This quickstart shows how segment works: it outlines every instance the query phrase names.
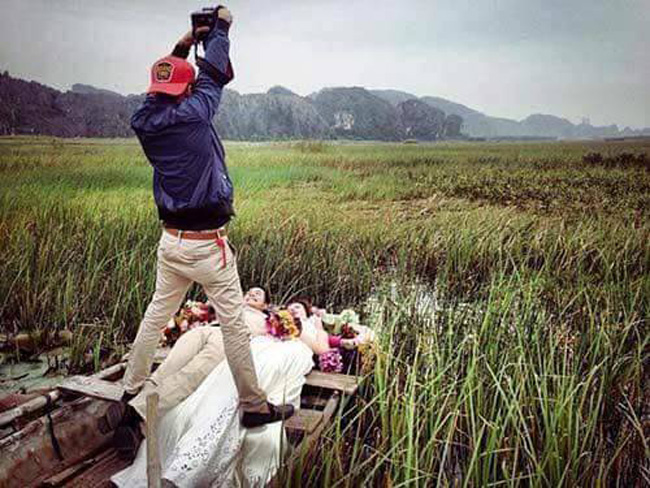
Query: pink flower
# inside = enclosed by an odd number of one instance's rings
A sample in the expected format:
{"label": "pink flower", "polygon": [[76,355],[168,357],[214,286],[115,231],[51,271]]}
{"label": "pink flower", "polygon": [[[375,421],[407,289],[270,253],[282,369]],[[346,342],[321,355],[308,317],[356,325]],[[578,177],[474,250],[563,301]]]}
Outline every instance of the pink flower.
{"label": "pink flower", "polygon": [[333,349],[319,355],[319,369],[324,372],[333,372],[340,373],[343,369],[343,362],[342,357],[338,349]]}

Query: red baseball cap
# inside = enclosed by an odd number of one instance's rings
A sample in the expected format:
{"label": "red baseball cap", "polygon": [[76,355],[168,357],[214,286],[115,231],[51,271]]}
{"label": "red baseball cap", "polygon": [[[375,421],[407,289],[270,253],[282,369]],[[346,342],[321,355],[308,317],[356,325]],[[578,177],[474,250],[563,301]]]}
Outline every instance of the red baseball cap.
{"label": "red baseball cap", "polygon": [[148,89],[147,93],[161,93],[173,96],[178,96],[185,92],[189,84],[195,82],[195,71],[193,66],[189,62],[182,58],[174,56],[167,56],[154,63],[151,70],[151,83]]}

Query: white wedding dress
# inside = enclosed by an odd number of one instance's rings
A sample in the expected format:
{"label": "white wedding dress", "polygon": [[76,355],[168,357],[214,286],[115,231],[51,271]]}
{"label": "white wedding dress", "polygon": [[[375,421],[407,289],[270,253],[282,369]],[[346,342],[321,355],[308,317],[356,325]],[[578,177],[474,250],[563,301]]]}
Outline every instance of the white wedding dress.
{"label": "white wedding dress", "polygon": [[[163,416],[159,430],[159,442],[163,479],[179,487],[227,487],[231,486],[256,487],[266,485],[278,469],[287,442],[282,424],[278,422],[254,429],[244,429],[240,423],[237,391],[226,360],[216,367],[195,392],[182,403]],[[251,347],[259,384],[273,404],[290,403],[299,408],[301,391],[306,376],[313,367],[312,350],[299,340],[281,341],[265,336],[252,338]],[[113,476],[111,480],[120,487],[146,487],[146,442],[143,442],[132,465]]]}

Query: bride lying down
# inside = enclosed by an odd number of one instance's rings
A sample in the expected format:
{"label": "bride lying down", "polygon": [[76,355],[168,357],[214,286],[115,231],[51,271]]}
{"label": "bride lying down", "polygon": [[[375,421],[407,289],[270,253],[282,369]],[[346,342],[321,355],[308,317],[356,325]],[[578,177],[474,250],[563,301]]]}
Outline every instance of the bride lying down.
{"label": "bride lying down", "polygon": [[[191,487],[224,486],[264,486],[276,472],[281,461],[282,447],[288,445],[281,422],[247,430],[240,425],[237,392],[227,361],[222,361],[187,399],[169,411],[162,417],[159,428],[159,446],[164,486]],[[285,311],[273,312],[271,319],[288,324],[302,339],[281,340],[270,335],[258,335],[251,340],[251,348],[259,383],[272,403],[290,403],[299,409],[301,389],[313,365],[314,342],[310,338],[317,334],[311,321],[294,319]],[[142,443],[133,464],[129,467],[113,476],[112,481],[120,487],[146,487],[146,443]]]}

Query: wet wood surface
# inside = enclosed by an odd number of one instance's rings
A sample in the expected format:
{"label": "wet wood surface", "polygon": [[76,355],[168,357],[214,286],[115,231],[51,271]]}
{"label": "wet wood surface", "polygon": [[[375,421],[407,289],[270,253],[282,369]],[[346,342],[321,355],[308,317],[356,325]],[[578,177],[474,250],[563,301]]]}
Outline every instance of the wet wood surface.
{"label": "wet wood surface", "polygon": [[[97,421],[111,402],[120,400],[123,392],[120,378],[127,364],[122,362],[92,376],[76,376],[66,379],[54,392],[54,398],[40,397],[38,405],[24,405],[8,415],[7,424],[18,418],[26,411],[33,411],[35,415],[49,404],[58,402],[51,414],[53,423],[45,416],[31,420],[12,435],[0,440],[7,455],[2,463],[6,469],[4,474],[16,481],[21,480],[20,486],[79,486],[110,487],[110,477],[130,464],[121,460],[110,446],[111,433],[100,433],[97,429]],[[286,433],[294,445],[294,454],[315,448],[321,435],[330,424],[334,415],[343,411],[343,406],[358,390],[362,378],[343,374],[312,371],[307,375],[301,398],[301,407],[294,416],[285,422]],[[51,432],[52,427],[60,443],[65,457],[62,461],[53,450]],[[167,350],[161,349],[156,354],[156,362],[162,361],[166,355]],[[25,448],[33,453],[26,457],[22,454]],[[4,486],[2,479],[8,479],[0,475],[0,486]],[[35,461],[33,469],[25,471]],[[288,461],[291,465],[292,455]]]}
{"label": "wet wood surface", "polygon": [[82,395],[109,401],[118,401],[122,398],[123,390],[121,382],[112,382],[93,377],[83,376],[73,376],[68,378],[58,386],[61,390]]}

